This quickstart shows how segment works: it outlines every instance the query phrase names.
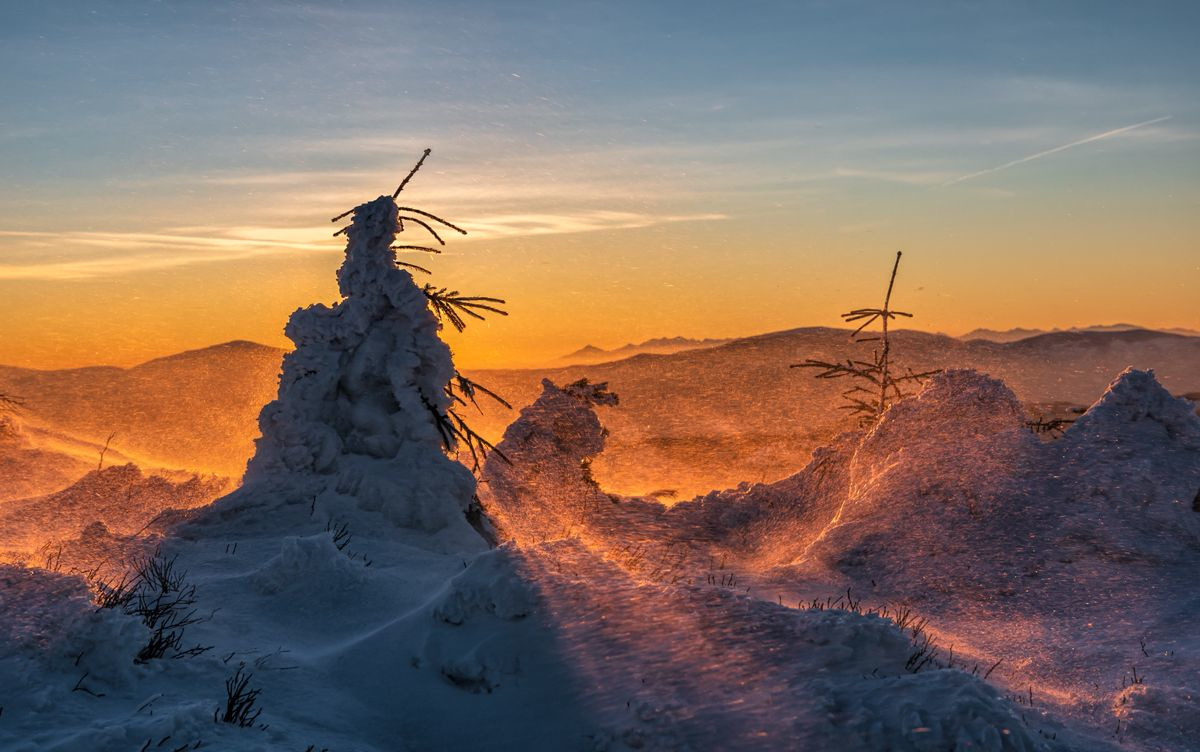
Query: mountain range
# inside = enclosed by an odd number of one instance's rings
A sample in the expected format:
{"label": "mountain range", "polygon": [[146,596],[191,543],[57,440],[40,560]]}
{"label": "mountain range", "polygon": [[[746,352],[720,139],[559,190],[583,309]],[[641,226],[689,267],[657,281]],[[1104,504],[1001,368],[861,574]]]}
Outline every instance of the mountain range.
{"label": "mountain range", "polygon": [[1064,329],[1055,328],[1048,330],[1043,329],[1013,328],[1005,330],[997,330],[985,328],[978,328],[957,337],[964,340],[983,339],[998,342],[1011,342],[1042,334],[1058,332],[1117,332],[1141,330],[1157,331],[1185,336],[1200,336],[1200,331],[1184,328],[1151,329],[1133,324],[1117,323],[1109,325],[1095,325],[1084,327],[1075,327]]}
{"label": "mountain range", "polygon": [[557,364],[566,365],[589,364],[621,359],[641,354],[671,354],[688,350],[712,347],[727,343],[731,339],[695,339],[678,337],[655,338],[639,343],[630,343],[620,347],[611,349],[603,349],[589,344],[559,359]]}
{"label": "mountain range", "polygon": [[[627,494],[673,489],[683,498],[710,489],[781,478],[804,466],[813,450],[854,424],[840,407],[844,381],[812,378],[812,371],[788,368],[809,358],[870,357],[870,345],[849,343],[846,329],[802,328],[704,345],[668,354],[641,353],[621,360],[535,369],[473,370],[467,374],[512,402],[514,412],[486,403],[469,421],[486,436],[497,441],[505,428],[540,392],[543,377],[563,385],[583,378],[605,383],[620,396],[620,405],[600,410],[611,435],[608,446],[592,467],[605,486]],[[167,468],[239,478],[253,447],[259,409],[275,396],[282,350],[249,342],[232,342],[153,360],[132,368],[94,367],[54,371],[0,367],[0,391],[23,396],[26,406],[19,416],[22,434],[19,454],[0,447],[0,461],[15,476],[48,461],[47,452],[76,441],[75,459],[62,459],[52,478],[35,488],[14,488],[0,499],[47,493],[80,477],[113,431],[111,462],[134,462],[148,470]],[[894,332],[893,355],[899,366],[919,371],[955,367],[975,368],[1004,380],[1027,406],[1031,415],[1063,416],[1094,401],[1125,366],[1154,369],[1159,380],[1175,394],[1200,393],[1200,337],[1140,330],[1067,331],[1038,334],[1012,342],[964,339],[909,330]]]}

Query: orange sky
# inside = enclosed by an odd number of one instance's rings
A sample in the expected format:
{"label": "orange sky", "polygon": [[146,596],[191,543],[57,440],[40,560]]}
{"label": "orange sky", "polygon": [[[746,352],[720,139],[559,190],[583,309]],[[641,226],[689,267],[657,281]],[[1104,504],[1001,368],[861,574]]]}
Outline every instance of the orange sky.
{"label": "orange sky", "polygon": [[[0,30],[0,78],[9,102],[0,124],[0,363],[42,368],[135,362],[238,338],[286,347],[282,325],[295,307],[333,299],[341,246],[327,218],[392,188],[426,145],[434,155],[404,196],[470,230],[430,263],[437,285],[508,299],[511,315],[449,337],[464,367],[538,365],[589,343],[608,348],[660,336],[729,337],[810,325],[833,325],[848,307],[878,304],[894,250],[905,250],[895,299],[919,328],[956,334],[978,327],[1064,327],[1117,322],[1200,329],[1200,81],[1191,13],[1184,5],[1146,17],[1130,7],[1036,9],[931,4],[856,14],[832,4],[780,4],[735,17],[701,3],[682,16],[652,3],[614,14],[596,6],[562,7],[549,16],[502,17],[470,4],[429,17],[353,3],[327,13],[249,3],[234,20],[215,6],[124,8],[86,19],[65,6],[29,7]],[[421,32],[383,40],[371,29],[402,27]]]}
{"label": "orange sky", "polygon": [[[853,228],[810,208],[660,224],[639,228],[451,241],[445,256],[415,259],[435,270],[435,281],[468,292],[506,297],[511,316],[472,323],[464,335],[448,334],[461,364],[470,367],[529,365],[548,361],[588,343],[609,347],[657,336],[730,337],[807,325],[837,325],[839,311],[879,302],[894,247],[907,249],[894,297],[900,308],[916,312],[915,327],[957,334],[975,327],[1058,327],[1127,321],[1148,326],[1200,326],[1196,296],[1200,275],[1192,237],[1178,229],[1191,220],[1145,206],[1143,223],[1080,206],[1064,228],[1064,207],[1045,212],[1031,206],[1023,218],[972,216],[968,205],[943,208],[955,220],[933,225],[892,206],[878,228]],[[287,347],[281,331],[287,315],[299,305],[336,299],[334,271],[340,260],[340,244],[323,226],[312,230],[314,248],[69,279],[0,280],[5,325],[0,362],[44,369],[97,363],[131,365],[156,356],[238,338]]]}

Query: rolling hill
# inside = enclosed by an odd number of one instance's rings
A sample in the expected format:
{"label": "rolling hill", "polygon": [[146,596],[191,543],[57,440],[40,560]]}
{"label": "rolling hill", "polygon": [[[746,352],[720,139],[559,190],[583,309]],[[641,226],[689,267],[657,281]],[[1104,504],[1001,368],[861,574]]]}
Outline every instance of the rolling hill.
{"label": "rolling hill", "polygon": [[[601,411],[611,435],[606,452],[595,461],[595,474],[608,489],[635,494],[674,488],[682,498],[711,489],[782,478],[806,464],[813,450],[853,424],[838,406],[843,382],[813,379],[811,372],[787,368],[808,358],[826,359],[870,354],[869,346],[848,344],[846,330],[803,327],[665,355],[644,354],[605,363],[522,370],[476,370],[467,374],[506,397],[518,409],[536,399],[544,377],[561,384],[584,378],[607,382],[620,397],[620,405]],[[261,406],[274,397],[282,350],[247,342],[232,342],[154,360],[130,369],[98,367],[49,372],[0,366],[0,389],[26,397],[25,425],[96,445],[116,430],[113,446],[120,456],[147,468],[174,468],[239,477],[258,433],[256,419]],[[918,370],[953,367],[974,368],[1004,380],[1033,413],[1049,413],[1092,403],[1117,373],[1129,366],[1154,369],[1160,382],[1175,394],[1200,392],[1200,338],[1146,330],[1049,332],[1008,343],[958,338],[906,330],[895,333],[894,354],[900,365]],[[481,402],[482,412],[472,421],[488,437],[497,440],[516,413]],[[82,466],[62,476],[70,482],[87,470]]]}

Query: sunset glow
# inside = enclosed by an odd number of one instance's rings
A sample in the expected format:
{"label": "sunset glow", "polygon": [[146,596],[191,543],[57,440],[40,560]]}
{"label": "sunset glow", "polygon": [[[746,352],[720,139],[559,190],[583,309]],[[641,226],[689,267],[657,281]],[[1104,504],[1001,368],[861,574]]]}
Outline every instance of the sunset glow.
{"label": "sunset glow", "polygon": [[1196,752],[1200,717],[1200,2],[1061,2],[480,0],[67,0],[4,4],[0,12],[0,708],[0,750],[648,752]]}
{"label": "sunset glow", "polygon": [[1026,12],[919,4],[856,11],[819,4],[770,5],[732,18],[719,6],[525,4],[502,13],[458,2],[424,13],[366,5],[232,5],[63,4],[3,13],[0,78],[8,97],[0,132],[0,363],[46,368],[102,363],[130,365],[173,352],[240,338],[285,347],[281,322],[296,306],[337,297],[332,275],[341,249],[327,218],[390,189],[426,145],[435,156],[406,196],[469,230],[431,264],[463,291],[506,298],[512,315],[451,339],[459,359],[469,367],[538,365],[588,343],[609,347],[658,336],[725,337],[835,322],[845,300],[875,294],[875,271],[900,247],[907,255],[898,293],[919,314],[915,327],[956,334],[978,327],[1057,327],[1126,321],[1150,327],[1199,327],[1200,101],[1194,6],[1061,5]]}

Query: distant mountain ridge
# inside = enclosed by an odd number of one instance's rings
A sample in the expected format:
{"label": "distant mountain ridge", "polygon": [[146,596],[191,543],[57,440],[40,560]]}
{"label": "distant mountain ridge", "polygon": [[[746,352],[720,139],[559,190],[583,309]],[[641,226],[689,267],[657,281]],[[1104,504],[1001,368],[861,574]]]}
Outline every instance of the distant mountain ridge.
{"label": "distant mountain ridge", "polygon": [[718,346],[733,341],[732,339],[720,339],[712,338],[696,339],[677,336],[650,339],[640,343],[630,343],[621,347],[607,350],[590,344],[558,359],[557,363],[595,363],[621,359],[641,354],[671,354],[684,351]]}
{"label": "distant mountain ridge", "polygon": [[1200,331],[1179,327],[1159,329],[1124,323],[1117,323],[1106,325],[1093,325],[1084,327],[1058,328],[1047,329],[1013,328],[1005,330],[997,330],[985,328],[978,328],[957,337],[962,340],[982,339],[997,342],[1012,342],[1044,334],[1066,332],[1115,332],[1142,331],[1159,332],[1184,336],[1200,336]]}
{"label": "distant mountain ridge", "polygon": [[[596,460],[597,477],[618,492],[639,493],[670,487],[685,495],[733,484],[782,477],[806,463],[810,452],[852,424],[838,406],[844,385],[788,368],[809,358],[834,359],[870,351],[870,344],[852,345],[846,329],[806,327],[725,341],[666,338],[666,342],[686,348],[672,353],[639,352],[598,360],[524,369],[467,369],[466,374],[505,397],[517,409],[512,411],[486,406],[471,424],[492,441],[540,391],[543,376],[561,385],[583,378],[609,382],[621,405],[600,411],[612,435],[607,451]],[[46,485],[81,477],[110,432],[117,431],[108,461],[133,461],[143,467],[170,468],[240,477],[258,431],[257,418],[262,406],[275,397],[282,349],[246,342],[232,342],[152,360],[129,369],[107,367],[44,371],[0,366],[0,390],[24,397],[27,406],[20,417],[26,439],[11,437],[0,450],[0,468],[22,476],[31,461],[43,461],[25,449],[58,449],[69,440],[79,445],[78,457],[61,463],[58,474],[37,480],[38,488],[11,488],[9,498],[43,491]],[[901,366],[922,370],[953,367],[974,368],[1004,380],[1034,412],[1089,405],[1125,367],[1154,368],[1161,383],[1175,394],[1200,393],[1200,337],[1134,329],[1118,331],[1063,331],[1042,333],[1005,343],[904,330],[895,331],[893,355]]]}

